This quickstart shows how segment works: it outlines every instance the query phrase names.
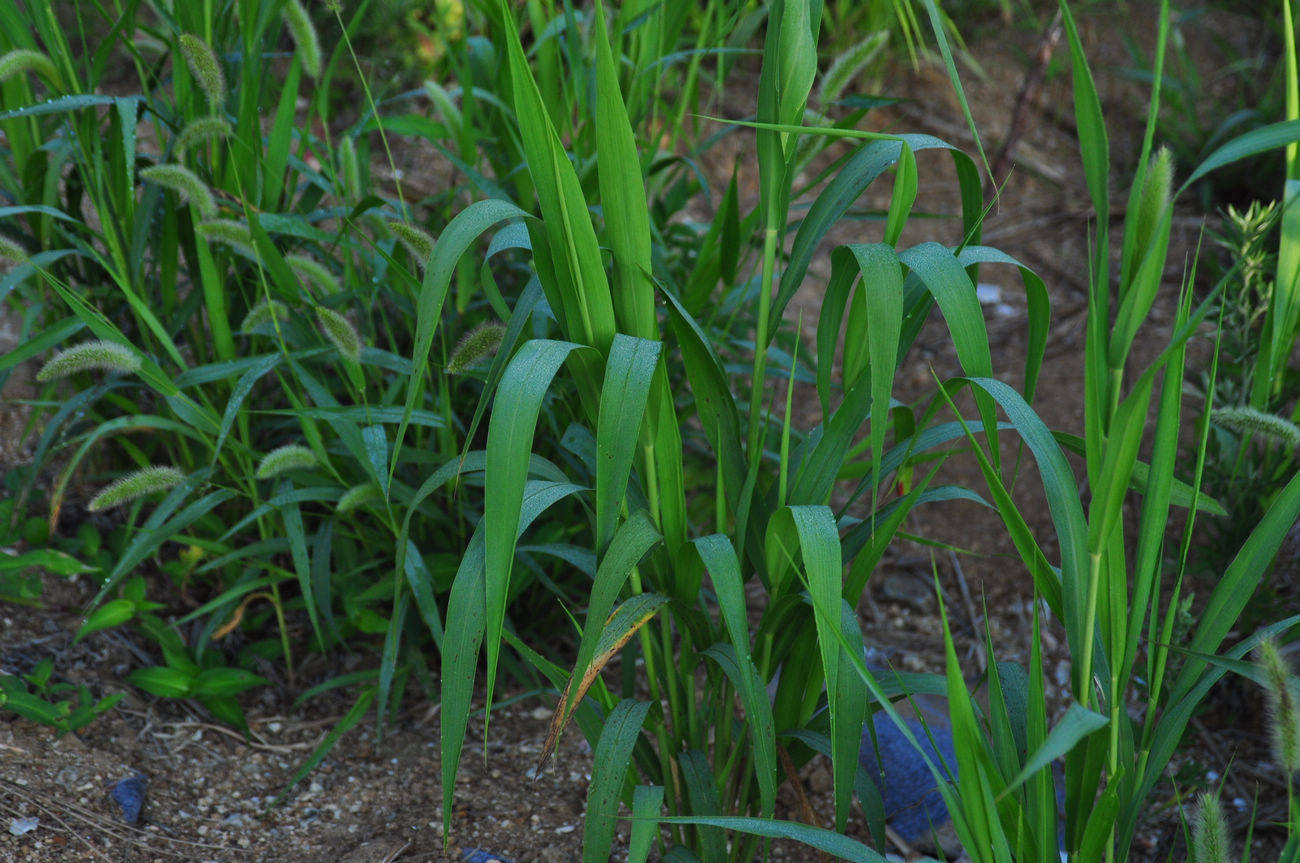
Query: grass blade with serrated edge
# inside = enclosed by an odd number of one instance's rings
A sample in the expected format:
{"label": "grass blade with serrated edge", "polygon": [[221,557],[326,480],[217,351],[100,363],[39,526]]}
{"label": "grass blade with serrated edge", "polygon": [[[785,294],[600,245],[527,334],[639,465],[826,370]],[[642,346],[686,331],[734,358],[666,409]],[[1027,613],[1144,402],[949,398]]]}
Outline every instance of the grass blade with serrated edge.
{"label": "grass blade with serrated edge", "polygon": [[[527,216],[526,212],[509,202],[501,200],[486,200],[472,203],[453,218],[440,234],[428,261],[416,306],[416,330],[412,356],[413,371],[408,382],[405,409],[407,418],[414,411],[422,393],[423,381],[427,371],[429,354],[450,282],[462,256],[472,243],[486,231],[506,220]],[[395,472],[409,419],[404,418],[395,437],[389,476]]]}
{"label": "grass blade with serrated edge", "polygon": [[564,150],[522,48],[510,5],[502,0],[497,8],[502,22],[515,111],[529,172],[535,185],[556,278],[548,287],[548,296],[560,317],[567,337],[606,352],[616,329],[610,289],[601,259],[600,251],[577,174]]}
{"label": "grass blade with serrated edge", "polygon": [[[585,678],[615,602],[631,571],[661,538],[644,511],[638,511],[622,525],[602,556],[587,599],[587,614],[574,666],[573,679]],[[553,723],[561,727],[582,694],[571,686],[565,691],[570,693],[557,707]]]}
{"label": "grass blade with serrated edge", "polygon": [[[900,260],[916,274],[934,298],[946,322],[958,359],[968,377],[991,377],[993,373],[988,333],[974,285],[954,254],[938,243],[928,242],[911,248],[899,255]],[[998,441],[996,415],[990,400],[976,392],[976,401],[990,445],[990,456],[994,465],[1000,469],[1001,455]]]}
{"label": "grass blade with serrated edge", "polygon": [[658,832],[658,821],[664,797],[664,786],[637,785],[633,797],[631,830],[629,842],[628,863],[646,863],[648,856]]}
{"label": "grass blade with serrated edge", "polygon": [[651,706],[649,702],[623,700],[618,703],[606,719],[594,752],[592,775],[588,789],[586,815],[583,834],[583,863],[604,863],[608,860],[614,837],[619,799],[630,763],[632,750]]}
{"label": "grass blade with serrated edge", "polygon": [[[561,708],[566,703],[578,704],[598,678],[599,673],[614,655],[665,605],[670,601],[668,597],[652,593],[641,593],[633,596],[620,605],[609,617],[600,631],[591,662],[586,667],[581,678],[571,677],[561,696]],[[536,769],[540,774],[573,711],[557,710],[553,717]]]}
{"label": "grass blade with serrated edge", "polygon": [[778,512],[773,526],[780,530],[782,521],[788,521],[795,532],[811,599],[819,611],[816,621],[818,641],[830,704],[832,755],[837,829],[843,831],[847,818],[863,725],[866,715],[866,693],[855,678],[850,685],[840,685],[841,654],[849,650],[840,644],[843,636],[842,563],[839,539],[831,511],[825,506],[792,506]]}
{"label": "grass blade with serrated edge", "polygon": [[[453,797],[457,772],[467,727],[480,648],[485,630],[485,564],[484,519],[479,519],[453,580],[447,607],[442,672],[442,720],[440,732],[444,842],[450,841]],[[532,481],[525,487],[517,521],[518,532],[522,532],[548,507],[564,497],[582,491],[580,487],[565,483]]]}
{"label": "grass blade with serrated edge", "polygon": [[736,816],[663,816],[658,819],[660,823],[707,826],[720,828],[767,838],[790,839],[839,858],[857,863],[885,863],[886,858],[869,847],[849,837],[833,831],[794,822]]}
{"label": "grass blade with serrated edge", "polygon": [[489,425],[485,469],[484,535],[485,539],[486,663],[486,701],[490,712],[503,626],[524,488],[541,403],[559,367],[579,345],[568,342],[534,340],[525,343],[511,360],[498,388]]}
{"label": "grass blade with serrated edge", "polygon": [[944,642],[948,705],[956,757],[956,775],[949,780],[955,783],[960,806],[958,811],[949,813],[955,823],[963,820],[970,837],[968,845],[973,859],[979,863],[989,860],[1010,861],[1010,854],[997,811],[988,775],[996,770],[987,762],[986,744],[960,669],[936,572],[935,585]]}
{"label": "grass blade with serrated edge", "polygon": [[618,333],[614,336],[606,366],[598,417],[596,441],[598,457],[596,471],[596,552],[603,553],[614,533],[619,509],[627,494],[627,486],[639,434],[645,415],[647,401],[662,343]]}
{"label": "grass blade with serrated edge", "polygon": [[695,540],[694,544],[710,576],[719,608],[740,669],[739,678],[736,683],[745,712],[754,754],[754,770],[759,784],[761,812],[764,817],[773,818],[777,783],[777,762],[771,705],[750,654],[749,631],[742,576],[735,550],[725,536],[716,534]]}

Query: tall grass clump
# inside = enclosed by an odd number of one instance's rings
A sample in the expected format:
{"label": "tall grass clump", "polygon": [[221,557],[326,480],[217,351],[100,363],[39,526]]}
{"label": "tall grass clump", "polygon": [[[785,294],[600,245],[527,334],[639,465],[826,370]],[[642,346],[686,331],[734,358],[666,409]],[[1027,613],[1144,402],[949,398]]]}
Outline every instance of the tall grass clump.
{"label": "tall grass clump", "polygon": [[[0,51],[25,53],[0,86],[0,191],[17,201],[0,230],[25,259],[0,285],[27,308],[23,346],[0,359],[0,371],[63,347],[110,345],[121,364],[61,362],[35,398],[36,457],[25,478],[55,473],[41,513],[54,542],[81,486],[101,487],[121,518],[82,634],[129,624],[155,644],[158,661],[131,678],[156,696],[196,698],[223,721],[243,723],[237,694],[258,685],[257,658],[284,661],[292,685],[299,653],[371,642],[377,667],[302,692],[359,684],[344,731],[374,708],[380,732],[413,683],[441,704],[442,810],[447,834],[470,714],[485,701],[488,734],[504,671],[558,693],[547,749],[574,722],[594,745],[583,860],[609,860],[621,802],[634,819],[629,859],[752,860],[783,836],[850,860],[881,860],[879,852],[842,836],[854,797],[871,813],[882,808],[858,757],[873,713],[883,711],[921,748],[892,701],[922,691],[948,693],[958,754],[956,778],[930,764],[965,847],[975,860],[1124,859],[1142,810],[1194,710],[1224,666],[1213,661],[1300,505],[1296,480],[1280,490],[1211,595],[1176,673],[1168,663],[1188,544],[1165,540],[1170,510],[1219,511],[1197,485],[1173,480],[1186,343],[1208,313],[1181,292],[1173,340],[1148,369],[1132,369],[1131,349],[1161,286],[1174,197],[1208,170],[1300,138],[1295,121],[1261,129],[1216,151],[1180,186],[1148,131],[1113,272],[1107,219],[1097,223],[1090,285],[1084,434],[1051,433],[1031,409],[1050,329],[1047,290],[1036,274],[980,241],[983,198],[977,160],[930,135],[862,132],[868,102],[843,99],[846,66],[819,66],[822,2],[574,4],[483,0],[462,6],[465,38],[446,44],[453,80],[377,102],[363,78],[361,116],[339,123],[327,98],[363,13],[333,9],[342,47],[325,56],[305,5],[267,2],[135,3],[110,27],[82,8],[89,31],[122,34],[89,54],[74,51],[49,7],[0,0]],[[1002,515],[1035,592],[1064,624],[1073,660],[1069,711],[1049,728],[1041,654],[1035,646],[1021,697],[992,670],[987,716],[970,703],[946,626],[947,674],[907,679],[868,670],[856,611],[875,567],[916,507],[972,500]],[[687,203],[708,189],[700,165],[714,89],[751,49],[750,36],[762,42],[755,110],[716,134],[743,136],[745,157],[705,223],[687,218]],[[1026,293],[1026,352],[1021,393],[999,381],[975,287],[981,266],[1013,266]],[[855,242],[833,248],[823,304],[805,333],[785,315],[831,227],[882,177],[890,183],[888,211]],[[1107,131],[1070,11],[1065,7],[1085,176],[1098,214],[1110,213]],[[904,243],[927,150],[952,158],[959,204],[955,245]],[[368,166],[400,134],[430,142],[451,165],[449,181],[423,201],[372,183]],[[835,808],[824,827],[776,819],[777,787],[818,751],[830,757]],[[894,381],[925,326],[945,329],[962,371],[912,403],[901,402]],[[1038,461],[1061,552],[1050,558],[1013,501],[1018,460],[1002,456],[1013,437]],[[936,479],[953,452],[972,452],[987,482],[987,496]],[[105,57],[120,57],[139,80],[139,96],[99,96]],[[145,594],[199,587],[203,605],[170,621]],[[929,0],[922,6],[969,120],[942,14]],[[1051,762],[1064,756],[1066,813],[1060,836]],[[1086,509],[1064,450],[1083,453],[1091,498]],[[1137,462],[1153,400],[1158,411],[1149,462]],[[1136,532],[1120,515],[1131,494],[1142,497]],[[757,177],[757,203],[742,194],[741,173]],[[1136,691],[1149,706],[1136,720],[1125,707]],[[1264,637],[1257,634],[1225,651],[1237,659]],[[822,416],[805,424],[795,393]],[[569,645],[562,663],[540,645]]]}

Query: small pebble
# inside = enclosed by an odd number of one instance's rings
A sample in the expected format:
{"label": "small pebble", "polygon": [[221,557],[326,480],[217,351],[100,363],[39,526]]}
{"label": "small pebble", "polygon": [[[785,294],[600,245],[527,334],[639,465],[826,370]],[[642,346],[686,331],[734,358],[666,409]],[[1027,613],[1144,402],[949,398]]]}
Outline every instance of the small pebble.
{"label": "small pebble", "polygon": [[39,824],[39,818],[35,817],[26,817],[24,818],[16,818],[12,820],[9,826],[9,832],[15,836],[21,836],[36,829]]}
{"label": "small pebble", "polygon": [[142,773],[138,772],[132,776],[121,780],[114,785],[110,793],[112,798],[119,806],[123,820],[129,824],[135,824],[138,820],[142,809],[147,782],[147,778]]}
{"label": "small pebble", "polygon": [[549,721],[553,713],[550,709],[544,706],[538,706],[531,711],[529,715],[534,719],[540,721]]}

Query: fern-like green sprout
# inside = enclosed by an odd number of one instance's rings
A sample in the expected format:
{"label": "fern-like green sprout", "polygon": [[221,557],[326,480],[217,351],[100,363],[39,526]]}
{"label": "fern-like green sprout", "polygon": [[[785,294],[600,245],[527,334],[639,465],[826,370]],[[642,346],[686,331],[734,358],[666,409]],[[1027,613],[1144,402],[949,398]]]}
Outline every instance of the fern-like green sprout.
{"label": "fern-like green sprout", "polygon": [[506,329],[504,325],[498,322],[486,322],[477,326],[462,336],[453,350],[447,362],[446,371],[450,374],[460,374],[481,360],[495,355],[503,339]]}
{"label": "fern-like green sprout", "polygon": [[277,320],[287,320],[289,313],[285,304],[277,300],[268,301],[263,299],[250,309],[240,324],[238,329],[242,332],[248,332],[260,325],[270,322],[273,318]]}
{"label": "fern-like green sprout", "polygon": [[213,116],[197,118],[185,126],[175,140],[175,153],[177,158],[182,157],[187,150],[201,142],[214,139],[229,137],[233,132],[232,127],[224,118]]}
{"label": "fern-like green sprout", "polygon": [[192,34],[186,33],[180,35],[178,41],[180,50],[196,81],[214,110],[218,109],[226,102],[226,82],[218,59],[211,47],[201,38]]}
{"label": "fern-like green sprout", "polygon": [[337,293],[340,288],[338,280],[328,268],[316,260],[305,255],[294,253],[285,256],[285,260],[297,277],[310,287],[315,286],[322,293],[326,295]]}
{"label": "fern-like green sprout", "polygon": [[345,316],[334,310],[323,306],[316,306],[316,313],[317,320],[324,334],[340,353],[350,360],[358,361],[362,344],[359,335]]}
{"label": "fern-like green sprout", "polygon": [[1300,448],[1300,427],[1282,417],[1247,406],[1218,408],[1212,411],[1211,418],[1218,425],[1244,435],[1255,435],[1281,443],[1291,448]]}
{"label": "fern-like green sprout", "polygon": [[174,164],[163,164],[147,167],[139,172],[141,179],[164,187],[174,192],[183,200],[188,202],[195,207],[203,218],[210,219],[216,215],[217,206],[210,190],[197,175],[183,166]]}
{"label": "fern-like green sprout", "polygon": [[322,55],[319,40],[314,26],[306,10],[298,0],[286,0],[282,10],[282,16],[297,48],[304,72],[314,80],[320,78],[322,65]]}
{"label": "fern-like green sprout", "polygon": [[423,268],[432,253],[434,242],[433,237],[423,230],[408,223],[397,221],[388,221],[387,226],[397,238],[409,251],[419,267]]}
{"label": "fern-like green sprout", "polygon": [[1293,679],[1286,662],[1272,639],[1266,639],[1256,649],[1256,661],[1265,678],[1266,700],[1274,758],[1289,778],[1300,771],[1300,711]]}
{"label": "fern-like green sprout", "polygon": [[60,80],[57,69],[48,56],[39,51],[27,49],[14,49],[0,56],[0,83],[12,77],[29,72],[33,72],[39,75],[52,85],[59,86]]}
{"label": "fern-like green sprout", "polygon": [[83,371],[96,370],[111,372],[133,373],[139,370],[141,363],[140,356],[129,347],[116,342],[98,340],[80,344],[60,351],[48,360],[37,373],[36,378],[40,383],[66,377]]}
{"label": "fern-like green sprout", "polygon": [[318,463],[316,456],[307,446],[291,444],[279,447],[266,454],[259,462],[255,472],[256,479],[268,479],[290,470],[309,469],[316,467]]}
{"label": "fern-like green sprout", "polygon": [[89,503],[88,508],[92,513],[120,505],[149,494],[168,490],[182,482],[187,477],[183,472],[172,466],[148,466],[125,475],[103,489]]}

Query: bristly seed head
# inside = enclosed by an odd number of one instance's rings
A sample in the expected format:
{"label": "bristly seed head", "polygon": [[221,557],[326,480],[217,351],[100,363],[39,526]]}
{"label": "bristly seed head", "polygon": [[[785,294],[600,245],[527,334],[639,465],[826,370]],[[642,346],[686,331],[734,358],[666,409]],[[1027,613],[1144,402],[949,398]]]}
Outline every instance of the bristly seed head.
{"label": "bristly seed head", "polygon": [[198,118],[187,125],[176,138],[174,151],[177,159],[182,158],[185,152],[196,144],[202,141],[228,137],[234,132],[225,118],[211,116]]}
{"label": "bristly seed head", "polygon": [[285,320],[289,317],[288,309],[283,303],[277,300],[269,300],[263,299],[250,309],[239,326],[239,332],[248,332],[263,324],[270,322],[273,318],[277,320]]}
{"label": "bristly seed head", "polygon": [[183,166],[172,164],[153,165],[140,171],[140,176],[143,180],[154,183],[175,192],[182,200],[192,204],[203,218],[211,218],[216,215],[217,207],[211,192],[199,177]]}
{"label": "bristly seed head", "polygon": [[399,240],[408,250],[420,268],[424,268],[432,252],[434,245],[434,240],[432,236],[423,230],[408,223],[397,221],[388,221],[387,226]]}
{"label": "bristly seed head", "polygon": [[244,223],[229,219],[212,219],[203,222],[196,226],[196,231],[210,242],[222,243],[251,259],[260,261],[260,256],[256,251],[249,227]]}
{"label": "bristly seed head", "polygon": [[360,337],[345,316],[334,310],[323,306],[316,306],[316,313],[317,320],[323,332],[333,345],[348,359],[352,361],[358,361],[362,345]]}
{"label": "bristly seed head", "polygon": [[1300,706],[1297,702],[1297,684],[1273,639],[1265,639],[1256,649],[1256,661],[1265,679],[1267,710],[1272,740],[1273,756],[1289,779],[1300,771]]}
{"label": "bristly seed head", "polygon": [[111,372],[134,373],[141,368],[141,359],[135,351],[120,343],[103,340],[98,340],[80,344],[60,351],[47,361],[37,374],[36,379],[41,382],[63,378],[82,371],[97,370]]}
{"label": "bristly seed head", "polygon": [[1273,441],[1279,442],[1293,449],[1300,448],[1300,427],[1282,417],[1247,406],[1216,408],[1211,413],[1212,422],[1243,435],[1255,434]]}
{"label": "bristly seed head", "polygon": [[1218,797],[1203,792],[1199,797],[1193,828],[1193,859],[1198,863],[1227,863],[1231,860],[1226,819]]}
{"label": "bristly seed head", "polygon": [[285,255],[285,261],[299,278],[309,287],[314,285],[325,295],[337,293],[340,289],[337,278],[321,263],[310,257],[297,253]]}
{"label": "bristly seed head", "polygon": [[318,461],[314,453],[307,447],[296,444],[292,444],[279,447],[266,454],[260,461],[255,472],[255,478],[260,480],[270,478],[289,470],[314,468],[318,465]]}
{"label": "bristly seed head", "polygon": [[498,322],[485,322],[472,329],[459,340],[448,360],[446,370],[449,374],[459,374],[484,359],[495,355],[501,344],[505,334],[506,327]]}
{"label": "bristly seed head", "polygon": [[214,110],[218,110],[224,105],[226,97],[226,84],[223,72],[216,56],[212,49],[204,40],[192,34],[184,33],[178,39],[180,50],[196,81]]}
{"label": "bristly seed head", "polygon": [[336,512],[343,514],[372,501],[383,499],[380,491],[373,483],[367,482],[349,488],[340,498],[336,506]]}
{"label": "bristly seed head", "polygon": [[0,260],[5,260],[19,264],[27,262],[28,256],[25,250],[18,244],[0,235]]}
{"label": "bristly seed head", "polygon": [[91,512],[95,512],[122,504],[146,495],[167,490],[181,483],[186,477],[184,473],[172,466],[149,466],[123,476],[105,488],[93,498],[88,507]]}
{"label": "bristly seed head", "polygon": [[36,50],[24,49],[14,49],[0,56],[0,84],[12,77],[28,72],[33,72],[41,76],[52,85],[57,86],[60,81],[56,67],[47,55]]}
{"label": "bristly seed head", "polygon": [[319,40],[314,26],[307,12],[298,0],[287,0],[282,10],[282,15],[297,48],[304,72],[314,80],[319,79],[321,73],[322,55]]}

